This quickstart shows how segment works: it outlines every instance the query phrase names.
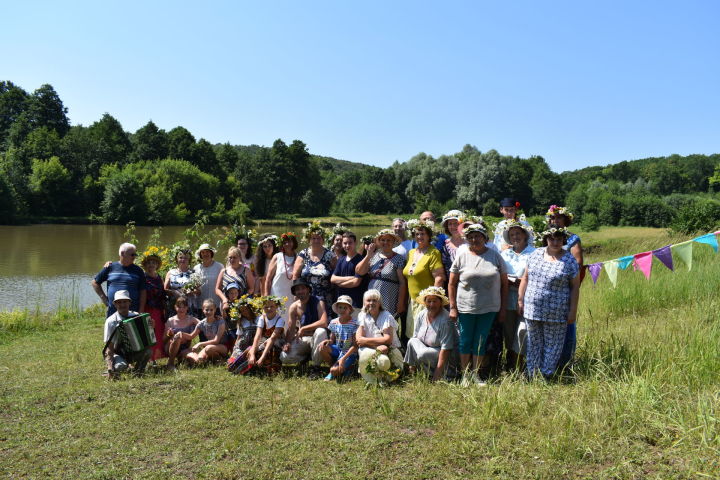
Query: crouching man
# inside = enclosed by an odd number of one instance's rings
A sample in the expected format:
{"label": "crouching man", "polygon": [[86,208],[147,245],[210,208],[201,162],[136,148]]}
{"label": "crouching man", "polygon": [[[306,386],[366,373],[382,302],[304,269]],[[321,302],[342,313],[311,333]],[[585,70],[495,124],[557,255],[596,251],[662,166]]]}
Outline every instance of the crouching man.
{"label": "crouching man", "polygon": [[139,315],[138,312],[130,311],[131,301],[130,293],[126,290],[118,290],[114,296],[113,303],[117,311],[109,316],[105,321],[104,336],[104,340],[106,345],[103,352],[107,367],[107,373],[108,379],[113,379],[118,377],[120,373],[127,371],[132,363],[134,373],[141,374],[145,369],[147,363],[151,357],[152,352],[152,348],[148,348],[142,351],[136,352],[132,352],[124,351],[121,335],[120,326],[123,320]]}
{"label": "crouching man", "polygon": [[316,367],[322,363],[322,357],[319,351],[319,345],[328,338],[327,330],[328,322],[324,302],[311,294],[311,287],[304,279],[296,279],[290,290],[297,300],[291,304],[288,314],[288,326],[283,350],[280,356],[281,362],[285,365],[294,365],[303,363],[309,359],[312,361],[312,365]]}

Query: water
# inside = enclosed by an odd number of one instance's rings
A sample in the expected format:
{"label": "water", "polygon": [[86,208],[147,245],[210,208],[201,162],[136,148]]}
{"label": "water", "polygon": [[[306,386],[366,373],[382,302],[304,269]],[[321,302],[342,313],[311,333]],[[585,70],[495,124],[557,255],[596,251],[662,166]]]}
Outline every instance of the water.
{"label": "water", "polygon": [[[0,311],[29,308],[47,311],[57,309],[59,305],[78,304],[82,309],[100,300],[89,284],[105,262],[118,260],[118,246],[125,241],[125,226],[92,225],[34,225],[30,226],[0,226],[0,245],[4,251],[0,258]],[[186,227],[162,227],[162,243],[172,243],[182,238]],[[143,249],[152,232],[153,227],[137,227],[138,248]],[[287,231],[292,228],[299,236],[303,226],[261,226],[260,232]],[[354,227],[353,231],[359,236],[377,232],[380,227]]]}

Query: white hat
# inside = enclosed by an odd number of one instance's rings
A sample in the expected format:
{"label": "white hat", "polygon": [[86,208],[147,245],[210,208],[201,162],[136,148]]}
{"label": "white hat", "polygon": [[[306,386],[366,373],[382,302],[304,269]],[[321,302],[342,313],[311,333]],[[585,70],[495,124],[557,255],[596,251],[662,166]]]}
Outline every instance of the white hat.
{"label": "white hat", "polygon": [[355,313],[356,309],[353,305],[351,297],[347,295],[341,295],[333,305],[332,303],[332,309],[335,313],[340,314],[337,310],[337,305],[340,303],[346,304],[350,306],[352,310],[351,315]]}
{"label": "white hat", "polygon": [[119,290],[115,292],[113,302],[114,303],[119,300],[132,300],[130,296],[130,294],[128,290]]}
{"label": "white hat", "polygon": [[195,254],[198,259],[200,259],[200,252],[204,250],[208,250],[212,252],[214,257],[215,252],[217,251],[207,243],[205,243],[199,246],[195,253]]}

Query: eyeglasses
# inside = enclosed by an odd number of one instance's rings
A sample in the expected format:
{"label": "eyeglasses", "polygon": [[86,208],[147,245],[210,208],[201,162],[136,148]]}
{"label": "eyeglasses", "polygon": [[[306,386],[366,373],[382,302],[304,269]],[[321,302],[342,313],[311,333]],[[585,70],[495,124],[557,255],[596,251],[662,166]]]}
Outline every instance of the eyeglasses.
{"label": "eyeglasses", "polygon": [[136,257],[139,255],[135,252],[131,253],[127,253],[127,255],[132,257]]}

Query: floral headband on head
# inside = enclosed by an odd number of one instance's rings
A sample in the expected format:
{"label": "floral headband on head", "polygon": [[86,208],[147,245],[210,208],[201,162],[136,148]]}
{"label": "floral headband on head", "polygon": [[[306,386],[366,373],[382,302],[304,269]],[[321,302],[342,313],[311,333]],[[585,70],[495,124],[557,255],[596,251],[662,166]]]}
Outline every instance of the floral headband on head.
{"label": "floral headband on head", "polygon": [[548,236],[553,236],[557,234],[561,234],[565,236],[565,237],[569,236],[569,232],[567,228],[563,227],[552,227],[547,230],[543,231],[540,235],[540,238],[544,238]]}
{"label": "floral headband on head", "polygon": [[271,241],[275,243],[276,245],[278,238],[276,235],[272,234],[270,234],[263,238],[264,239],[259,240],[258,245],[261,245],[266,242]]}
{"label": "floral headband on head", "polygon": [[341,235],[349,231],[349,229],[340,223],[337,223],[332,229],[332,236]]}
{"label": "floral headband on head", "polygon": [[154,258],[158,262],[158,266],[162,265],[163,259],[168,256],[169,250],[165,247],[149,246],[147,250],[143,252],[142,256],[140,258],[140,262],[143,266],[149,259]]}
{"label": "floral headband on head", "polygon": [[316,234],[325,237],[327,232],[322,226],[319,220],[313,220],[312,222],[308,223],[306,228],[303,231],[303,237],[307,240],[309,240],[311,236]]}
{"label": "floral headband on head", "polygon": [[274,302],[277,306],[280,313],[284,312],[285,308],[285,302],[287,301],[287,297],[281,297],[273,295],[269,295],[267,296],[260,296],[253,298],[252,302],[253,301],[259,311],[261,311],[264,305],[269,302]]}
{"label": "floral headband on head", "polygon": [[556,205],[551,205],[548,210],[546,214],[546,221],[550,222],[549,221],[552,216],[559,215],[563,215],[567,217],[572,220],[574,216],[572,212],[569,211],[567,207],[560,207]]}
{"label": "floral headband on head", "polygon": [[296,234],[295,236],[294,232],[284,232],[286,233],[282,233],[280,236],[281,241],[283,242],[287,240],[296,239]]}
{"label": "floral headband on head", "polygon": [[411,219],[406,222],[406,228],[412,231],[419,227],[423,227],[428,228],[432,232],[434,232],[435,224],[432,220]]}

